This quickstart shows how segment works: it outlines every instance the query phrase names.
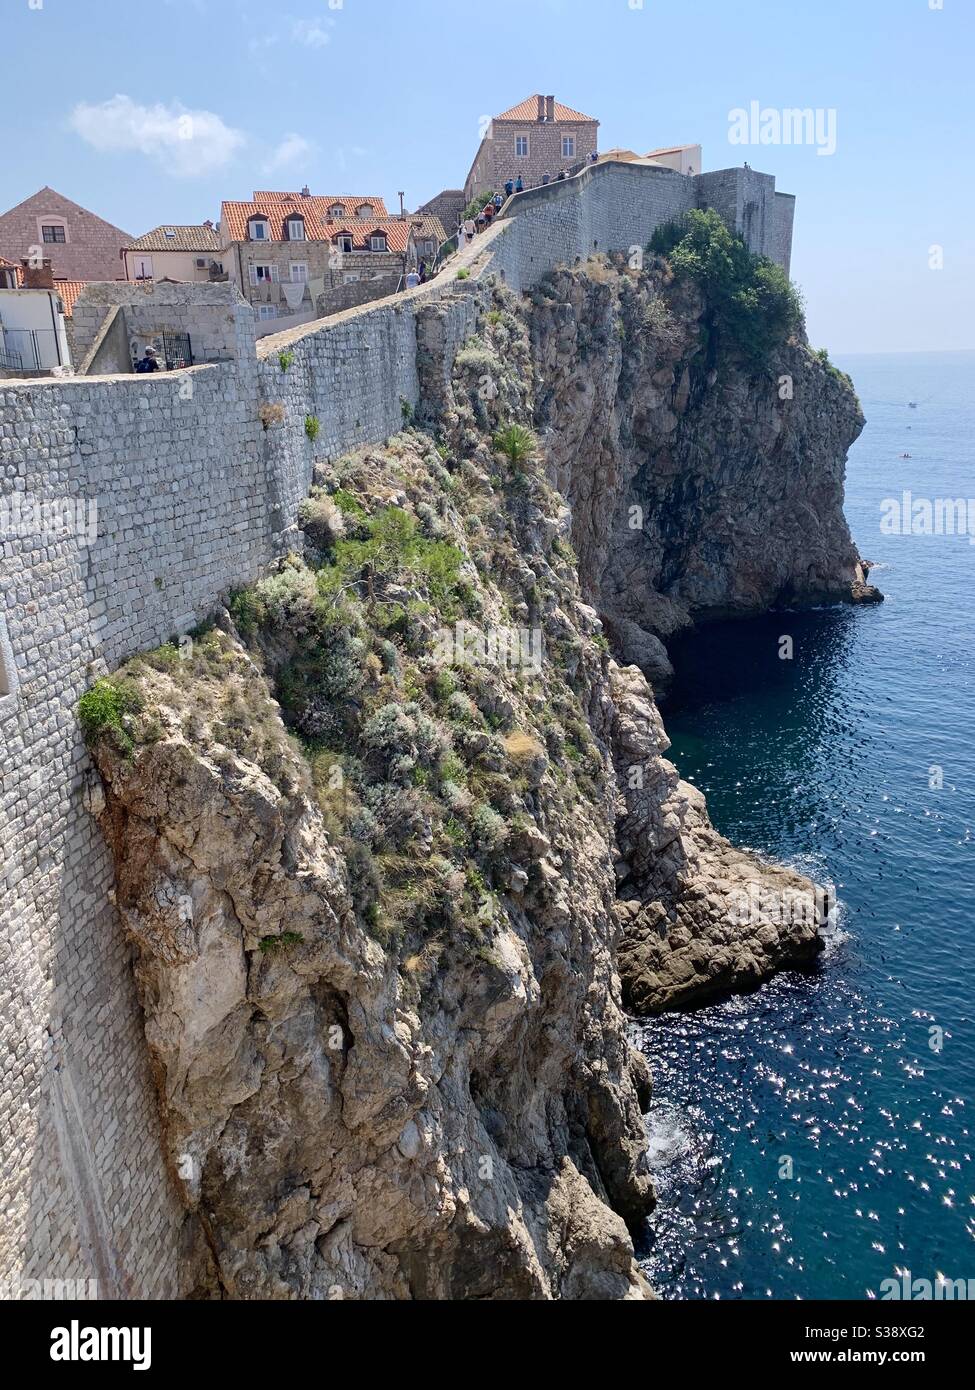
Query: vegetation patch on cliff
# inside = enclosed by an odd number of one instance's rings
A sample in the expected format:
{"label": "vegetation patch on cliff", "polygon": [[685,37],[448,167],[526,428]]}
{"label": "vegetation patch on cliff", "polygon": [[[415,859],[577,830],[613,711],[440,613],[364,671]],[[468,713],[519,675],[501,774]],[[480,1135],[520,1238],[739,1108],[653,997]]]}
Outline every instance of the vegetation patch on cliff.
{"label": "vegetation patch on cliff", "polygon": [[736,353],[755,366],[765,365],[773,353],[803,329],[803,307],[800,294],[781,267],[764,256],[754,255],[715,210],[692,210],[679,220],[663,224],[654,232],[647,250],[666,259],[676,276],[690,279],[703,291],[709,308],[708,325],[724,350]]}

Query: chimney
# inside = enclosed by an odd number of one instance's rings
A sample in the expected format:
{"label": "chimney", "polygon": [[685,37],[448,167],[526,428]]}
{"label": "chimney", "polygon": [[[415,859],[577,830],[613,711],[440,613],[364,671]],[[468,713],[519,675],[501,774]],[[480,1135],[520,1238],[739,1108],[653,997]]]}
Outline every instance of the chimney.
{"label": "chimney", "polygon": [[23,287],[33,289],[54,289],[54,283],[52,267],[52,260],[44,258],[40,267],[32,267],[30,258],[22,258],[21,262],[22,270]]}
{"label": "chimney", "polygon": [[553,94],[545,97],[545,104],[546,120],[549,122],[555,122],[555,98]]}
{"label": "chimney", "polygon": [[301,195],[304,199],[310,197],[310,189],[307,184],[302,187],[301,191]]}
{"label": "chimney", "polygon": [[539,94],[537,97],[537,120],[542,123],[545,119],[545,98]]}
{"label": "chimney", "polygon": [[214,225],[212,220],[208,219],[203,223],[203,227],[209,230],[214,230]]}

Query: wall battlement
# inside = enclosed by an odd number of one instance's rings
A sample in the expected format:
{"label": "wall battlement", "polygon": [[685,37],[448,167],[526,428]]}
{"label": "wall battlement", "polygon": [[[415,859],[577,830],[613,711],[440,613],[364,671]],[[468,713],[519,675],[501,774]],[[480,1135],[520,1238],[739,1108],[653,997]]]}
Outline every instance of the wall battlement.
{"label": "wall battlement", "polygon": [[[315,462],[388,437],[402,427],[403,406],[438,401],[458,350],[475,330],[495,274],[515,290],[527,290],[557,264],[646,243],[656,225],[710,199],[763,251],[788,264],[792,204],[768,176],[737,170],[697,177],[610,161],[511,200],[502,219],[427,286],[254,342],[249,305],[234,305],[230,360],[163,375],[107,375],[0,384],[0,727],[4,754],[0,814],[4,889],[0,925],[0,1029],[6,1053],[0,1134],[0,1278],[98,1279],[100,1296],[179,1296],[183,1213],[172,1177],[163,1168],[154,1095],[126,944],[113,906],[110,858],[88,807],[99,794],[77,726],[76,703],[93,678],[206,618],[229,589],[251,582],[297,538],[298,510],[311,485]],[[285,419],[264,428],[261,408],[282,405]],[[304,424],[310,415],[320,422],[319,438],[310,442]],[[126,296],[120,286],[104,303],[105,316]],[[455,279],[459,263],[471,265],[470,280]],[[99,325],[85,320],[84,331],[93,342]],[[131,316],[141,333],[150,321]]]}

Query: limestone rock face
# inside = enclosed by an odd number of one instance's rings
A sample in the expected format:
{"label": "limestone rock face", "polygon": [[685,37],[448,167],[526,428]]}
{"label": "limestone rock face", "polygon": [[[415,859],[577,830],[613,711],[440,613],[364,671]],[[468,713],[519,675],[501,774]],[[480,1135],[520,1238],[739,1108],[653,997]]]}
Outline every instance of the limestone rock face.
{"label": "limestone rock face", "polygon": [[668,286],[660,275],[620,273],[605,267],[596,279],[584,269],[555,273],[532,309],[532,340],[538,375],[537,404],[550,476],[573,510],[572,534],[583,590],[599,610],[621,653],[658,679],[667,679],[664,654],[647,651],[640,631],[660,639],[691,622],[834,601],[875,602],[881,595],[868,583],[842,511],[846,455],[865,423],[849,381],[799,342],[779,350],[764,369],[748,368],[730,350],[714,355],[704,329],[705,305],[690,286]]}
{"label": "limestone rock face", "polygon": [[[129,759],[102,742],[98,762],[109,792],[101,821],[116,857],[118,906],[136,950],[136,973],[160,1095],[169,1162],[211,1254],[197,1269],[198,1290],[235,1297],[627,1298],[645,1296],[625,1223],[608,1202],[636,1220],[653,1200],[643,1167],[640,1116],[614,983],[604,873],[597,857],[555,885],[544,909],[516,913],[481,956],[457,949],[419,992],[394,957],[360,927],[352,907],[344,858],[332,845],[281,728],[282,769],[277,786],[245,756],[207,756],[208,737],[190,742],[181,730],[183,698],[158,676],[152,705],[164,731]],[[257,671],[244,677],[254,706],[271,699]]]}

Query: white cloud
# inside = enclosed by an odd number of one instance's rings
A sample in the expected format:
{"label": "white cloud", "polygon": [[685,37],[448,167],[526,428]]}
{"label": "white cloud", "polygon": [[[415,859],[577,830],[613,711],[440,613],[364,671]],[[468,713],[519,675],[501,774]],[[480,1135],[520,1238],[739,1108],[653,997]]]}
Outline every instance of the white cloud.
{"label": "white cloud", "polygon": [[314,143],[297,133],[289,133],[283,137],[262,166],[262,173],[269,174],[291,167],[310,157],[315,149]]}
{"label": "white cloud", "polygon": [[99,152],[138,152],[156,161],[170,174],[179,177],[207,174],[226,165],[247,140],[243,133],[229,126],[214,112],[186,108],[180,102],[142,106],[125,95],[119,94],[101,103],[79,103],[70,115],[70,127]]}
{"label": "white cloud", "polygon": [[330,41],[331,36],[327,30],[335,21],[325,21],[300,19],[292,21],[291,32],[293,40],[309,48],[320,48],[326,46]]}

